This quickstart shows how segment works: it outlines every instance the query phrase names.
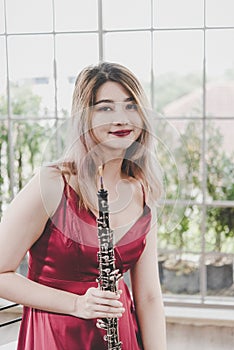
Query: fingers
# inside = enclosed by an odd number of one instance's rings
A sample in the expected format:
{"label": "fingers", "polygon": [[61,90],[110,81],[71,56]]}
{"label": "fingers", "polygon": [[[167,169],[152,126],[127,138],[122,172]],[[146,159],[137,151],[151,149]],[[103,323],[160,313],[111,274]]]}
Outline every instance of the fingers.
{"label": "fingers", "polygon": [[90,292],[94,297],[108,299],[114,300],[115,299],[119,299],[121,294],[122,294],[122,290],[120,290],[116,293],[109,291],[103,291],[97,288],[90,288],[89,290]]}
{"label": "fingers", "polygon": [[102,291],[98,289],[94,288],[90,290],[90,292],[93,298],[91,300],[93,311],[99,314],[98,315],[97,317],[121,317],[123,313],[125,310],[121,301],[117,300],[120,298],[120,293],[117,294],[113,292],[107,291]]}
{"label": "fingers", "polygon": [[122,303],[119,299],[121,293],[116,293],[108,291],[102,291],[97,288],[93,288],[88,289],[85,295],[79,297],[83,300],[79,303],[78,317],[87,318],[87,319],[94,318],[112,318],[114,317],[121,318],[125,310]]}
{"label": "fingers", "polygon": [[121,318],[124,312],[125,311],[123,307],[118,308],[110,306],[98,304],[96,306],[95,304],[95,309],[93,311],[95,319],[96,318]]}

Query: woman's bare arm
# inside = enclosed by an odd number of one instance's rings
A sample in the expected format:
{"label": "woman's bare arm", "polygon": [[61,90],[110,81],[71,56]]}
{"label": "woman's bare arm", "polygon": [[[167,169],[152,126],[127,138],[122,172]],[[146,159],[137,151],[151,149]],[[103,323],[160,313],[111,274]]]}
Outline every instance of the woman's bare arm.
{"label": "woman's bare arm", "polygon": [[145,248],[140,258],[131,272],[132,288],[134,300],[136,306],[136,310],[141,332],[144,348],[144,350],[166,350],[166,331],[164,310],[158,272],[157,255],[156,230],[154,220],[152,220],[153,225],[147,236]]}
{"label": "woman's bare arm", "polygon": [[45,168],[38,172],[19,194],[15,198],[9,206],[3,216],[0,226],[0,297],[25,305],[44,309],[45,310],[57,312],[74,312],[75,296],[70,293],[62,292],[58,290],[40,285],[25,278],[19,275],[15,272],[28,250],[40,236],[50,215],[54,212],[61,198],[63,189],[63,185],[61,181],[61,176],[58,176],[58,171],[50,168]]}

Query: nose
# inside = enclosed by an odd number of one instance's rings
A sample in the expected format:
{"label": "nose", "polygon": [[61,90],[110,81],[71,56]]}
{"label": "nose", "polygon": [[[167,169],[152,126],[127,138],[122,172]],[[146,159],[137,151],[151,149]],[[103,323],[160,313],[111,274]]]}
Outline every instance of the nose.
{"label": "nose", "polygon": [[113,121],[112,124],[117,126],[120,125],[128,125],[129,124],[128,121],[120,120],[118,121]]}
{"label": "nose", "polygon": [[125,109],[124,110],[124,105],[120,104],[116,106],[114,116],[113,114],[113,119],[112,124],[115,125],[125,125],[129,124],[129,119]]}

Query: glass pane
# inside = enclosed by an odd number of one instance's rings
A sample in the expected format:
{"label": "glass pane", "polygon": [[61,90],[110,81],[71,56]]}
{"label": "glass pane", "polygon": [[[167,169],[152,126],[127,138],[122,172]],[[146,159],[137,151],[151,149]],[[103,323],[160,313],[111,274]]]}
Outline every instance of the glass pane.
{"label": "glass pane", "polygon": [[185,207],[177,203],[175,207],[165,206],[159,219],[158,231],[159,245],[159,267],[160,277],[163,293],[196,294],[200,291],[199,278],[199,258],[200,260],[199,252],[201,249],[201,235],[200,230],[201,214],[200,209],[196,206],[189,206]]}
{"label": "glass pane", "polygon": [[[12,114],[19,115],[34,116],[39,114],[44,116],[55,110],[54,109],[54,91],[53,68],[53,40],[52,36],[24,36],[20,37],[9,37],[9,65],[10,79],[12,83],[11,90],[11,98]],[[27,103],[24,101],[32,101]]]}
{"label": "glass pane", "polygon": [[178,120],[169,121],[165,119],[159,119],[156,124],[157,145],[157,153],[164,177],[164,195],[166,199],[181,200],[179,199],[195,200],[200,202],[202,197],[201,184],[201,144],[202,126],[200,122],[194,120],[188,121]]}
{"label": "glass pane", "polygon": [[151,18],[151,9],[150,0],[143,0],[145,1],[137,0],[127,0],[129,1],[121,0],[117,1],[113,0],[103,0],[103,27],[106,29],[113,29],[146,28],[150,27],[151,23],[150,24]]}
{"label": "glass pane", "polygon": [[[85,67],[90,64],[95,64],[98,60],[98,38],[96,34],[72,34],[70,35],[58,35],[56,38],[56,48],[57,66],[58,88],[58,110],[61,112],[61,116],[70,114],[73,90],[76,77],[81,70]],[[79,51],[73,48],[84,48]]]}
{"label": "glass pane", "polygon": [[94,0],[85,1],[69,0],[65,1],[61,0],[55,0],[55,29],[58,31],[91,30],[97,29],[98,24],[98,14],[97,5],[98,1]]}
{"label": "glass pane", "polygon": [[6,74],[6,59],[5,42],[5,38],[1,37],[0,38],[0,118],[4,116],[6,116],[7,112],[6,90],[7,79]]}
{"label": "glass pane", "polygon": [[233,62],[234,52],[233,40],[234,38],[234,30],[209,30],[207,33],[207,75],[209,80],[206,86],[206,113],[208,117],[216,116],[220,117],[221,116],[234,117],[234,105],[233,101],[234,91],[234,60]]}
{"label": "glass pane", "polygon": [[5,39],[0,38],[0,70],[0,219],[3,211],[10,198],[10,191],[9,186],[10,182],[9,175],[7,171],[8,167],[8,161],[9,153],[7,147],[8,135],[7,120],[6,122],[7,114],[7,109],[6,86],[6,72],[5,49]]}
{"label": "glass pane", "polygon": [[25,184],[31,177],[35,168],[41,166],[44,161],[44,153],[49,151],[48,143],[55,130],[53,121],[48,121],[17,121],[13,123],[13,132],[14,152],[15,158],[14,163],[16,192],[22,188]]}
{"label": "glass pane", "polygon": [[4,1],[2,0],[0,0],[0,33],[6,32],[5,31],[5,26],[4,11]]}
{"label": "glass pane", "polygon": [[234,4],[233,0],[206,0],[206,21],[208,26],[234,26],[234,17],[233,15],[234,11]]}
{"label": "glass pane", "polygon": [[43,32],[52,31],[53,27],[53,20],[52,1],[44,0],[37,1],[25,0],[18,1],[16,0],[6,0],[7,20],[7,29],[8,33],[27,32]]}
{"label": "glass pane", "polygon": [[218,253],[217,256],[217,260],[221,259],[220,258],[220,253],[230,254],[234,252],[234,207],[210,207],[207,211],[207,222],[206,245],[206,250],[210,252]]}
{"label": "glass pane", "polygon": [[150,42],[150,33],[142,33],[114,33],[106,34],[104,44],[104,60],[110,61],[117,62],[124,65],[130,69],[137,77],[141,82],[143,86],[149,90],[150,76],[150,53],[151,49]]}
{"label": "glass pane", "polygon": [[49,126],[50,128],[45,146],[42,153],[42,164],[46,164],[57,161],[60,157],[60,160],[64,155],[64,151],[68,144],[70,140],[71,134],[71,119],[69,118],[65,118],[63,119],[51,120]]}
{"label": "glass pane", "polygon": [[201,31],[176,31],[170,32],[166,31],[154,33],[154,60],[155,82],[155,94],[154,98],[157,111],[166,116],[202,116],[202,81],[203,59],[203,36]]}
{"label": "glass pane", "polygon": [[8,136],[8,131],[7,122],[0,119],[0,218],[6,204],[9,201],[10,197],[10,191],[9,187],[10,181],[9,174],[7,170],[8,168],[9,161],[8,156],[9,158],[9,153],[7,148]]}
{"label": "glass pane", "polygon": [[175,205],[166,205],[158,210],[159,223],[158,227],[159,243],[159,251],[164,252],[168,254],[175,253],[179,255],[179,258],[183,258],[179,254],[197,253],[201,251],[201,237],[200,230],[201,214],[201,210],[198,206],[194,205],[187,205],[186,207],[181,204],[177,202]]}
{"label": "glass pane", "polygon": [[234,98],[233,100],[234,92],[234,69],[230,70],[230,74],[233,74],[233,80],[225,78],[226,80],[221,81],[219,80],[214,80],[206,84],[206,117],[234,117]]}
{"label": "glass pane", "polygon": [[175,27],[173,28],[180,27],[200,27],[204,25],[203,6],[203,0],[189,0],[191,1],[183,0],[173,0],[175,1],[167,0],[156,0],[154,6],[154,26],[157,27]]}
{"label": "glass pane", "polygon": [[234,184],[233,180],[234,170],[234,146],[233,142],[234,128],[234,120],[224,120],[220,119],[214,121],[212,120],[208,123],[207,128],[207,144],[208,142],[206,159],[207,163],[207,192],[208,200],[212,201],[213,200],[234,200]]}
{"label": "glass pane", "polygon": [[207,212],[207,223],[206,244],[206,248],[208,252],[206,257],[207,287],[207,295],[217,295],[230,296],[234,297],[233,281],[234,243],[234,207],[210,207]]}

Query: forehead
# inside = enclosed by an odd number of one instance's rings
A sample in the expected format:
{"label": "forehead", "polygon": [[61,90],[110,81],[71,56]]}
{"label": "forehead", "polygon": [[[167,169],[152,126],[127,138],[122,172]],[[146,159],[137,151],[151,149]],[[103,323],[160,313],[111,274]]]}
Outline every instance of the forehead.
{"label": "forehead", "polygon": [[109,81],[108,81],[101,85],[97,91],[96,98],[96,102],[98,102],[100,100],[111,100],[115,102],[124,102],[126,99],[127,98],[131,97],[131,95],[120,83]]}

